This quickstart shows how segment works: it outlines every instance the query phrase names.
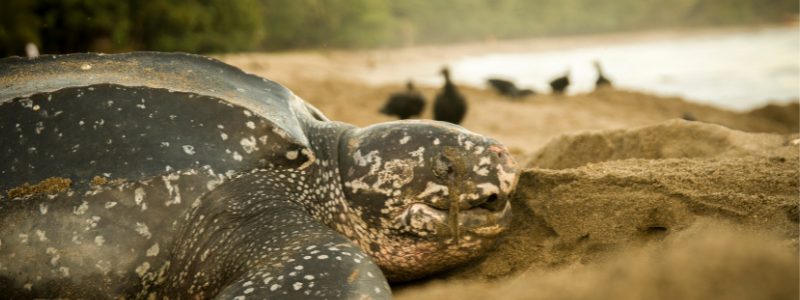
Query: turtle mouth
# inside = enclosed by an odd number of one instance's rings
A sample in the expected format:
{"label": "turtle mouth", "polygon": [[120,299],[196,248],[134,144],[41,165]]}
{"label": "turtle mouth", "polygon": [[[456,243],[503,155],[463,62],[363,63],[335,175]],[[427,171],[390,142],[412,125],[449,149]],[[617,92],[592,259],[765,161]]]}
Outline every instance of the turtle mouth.
{"label": "turtle mouth", "polygon": [[481,205],[466,209],[441,208],[430,204],[418,202],[411,204],[397,216],[396,220],[406,228],[411,228],[413,233],[420,236],[446,236],[458,239],[465,235],[476,236],[480,238],[494,238],[508,229],[511,219],[511,205],[509,201],[497,201],[488,205]]}

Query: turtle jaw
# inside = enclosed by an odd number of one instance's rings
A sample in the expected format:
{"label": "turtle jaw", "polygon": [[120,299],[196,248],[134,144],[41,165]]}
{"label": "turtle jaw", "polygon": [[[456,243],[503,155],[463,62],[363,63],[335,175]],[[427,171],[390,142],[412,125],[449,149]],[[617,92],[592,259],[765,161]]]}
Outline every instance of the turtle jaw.
{"label": "turtle jaw", "polygon": [[465,232],[473,234],[482,238],[494,238],[505,232],[509,227],[511,220],[511,203],[507,201],[500,211],[493,211],[480,207],[475,208],[460,212],[459,221],[459,228],[463,229]]}
{"label": "turtle jaw", "polygon": [[500,210],[492,210],[481,207],[458,210],[457,215],[459,234],[454,234],[454,229],[451,225],[451,211],[423,203],[416,202],[404,209],[394,219],[395,224],[400,226],[398,234],[393,234],[391,241],[385,245],[385,250],[373,254],[377,264],[381,267],[390,282],[400,282],[412,280],[445,270],[482,256],[498,242],[500,236],[509,228],[511,217],[511,202],[505,202]]}
{"label": "turtle jaw", "polygon": [[429,237],[436,238],[448,244],[458,243],[467,236],[472,236],[478,239],[494,239],[506,231],[509,227],[511,219],[511,205],[509,201],[503,201],[496,209],[483,206],[478,206],[468,209],[443,209],[430,204],[417,202],[410,205],[395,217],[395,221],[400,227],[412,229],[408,232],[422,238]]}

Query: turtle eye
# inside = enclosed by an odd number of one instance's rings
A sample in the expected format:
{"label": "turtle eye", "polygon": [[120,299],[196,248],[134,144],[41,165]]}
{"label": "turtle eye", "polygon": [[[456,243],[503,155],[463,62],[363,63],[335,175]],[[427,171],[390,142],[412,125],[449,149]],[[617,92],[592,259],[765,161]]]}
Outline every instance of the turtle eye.
{"label": "turtle eye", "polygon": [[451,178],[454,172],[454,168],[452,162],[448,158],[443,155],[439,155],[434,159],[433,166],[433,172],[435,176],[441,179],[447,179]]}

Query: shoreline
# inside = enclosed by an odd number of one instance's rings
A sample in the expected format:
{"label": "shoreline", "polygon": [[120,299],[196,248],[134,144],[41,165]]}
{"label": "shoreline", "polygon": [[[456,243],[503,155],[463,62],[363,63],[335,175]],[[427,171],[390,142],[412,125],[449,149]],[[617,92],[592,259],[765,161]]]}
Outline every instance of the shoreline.
{"label": "shoreline", "polygon": [[[239,67],[246,71],[271,79],[298,91],[300,86],[305,87],[315,82],[346,81],[364,85],[361,89],[375,89],[402,84],[408,79],[413,79],[418,87],[438,87],[441,81],[439,70],[443,65],[457,66],[468,60],[473,62],[466,74],[455,73],[454,80],[458,85],[485,88],[482,78],[494,73],[487,70],[485,75],[474,72],[476,58],[480,61],[482,57],[541,53],[548,57],[558,50],[568,54],[577,49],[602,49],[606,46],[618,47],[643,43],[664,42],[672,44],[699,39],[705,37],[717,40],[765,31],[786,29],[787,26],[769,26],[658,30],[587,35],[469,43],[435,46],[420,46],[392,49],[354,50],[314,50],[293,52],[232,54],[217,56],[221,60]],[[655,88],[653,81],[641,86],[622,80],[616,83],[624,89],[666,97],[682,97],[696,103],[718,103],[713,105],[721,107],[721,99],[707,99],[706,95],[697,98],[680,96],[685,93],[675,89],[674,77],[666,77],[671,82],[659,83],[662,88]],[[560,71],[546,62],[536,62],[540,67],[532,74],[522,75],[530,82],[517,82],[528,87],[533,81],[535,89],[547,91],[545,74],[557,75]],[[585,93],[587,76],[594,76],[582,65],[576,65],[578,73],[573,74],[574,89],[570,94]],[[799,91],[792,97],[779,96],[773,99],[750,100],[742,99],[742,106],[755,108],[766,102],[784,104],[798,101]],[[709,86],[719,86],[724,82],[715,81],[709,82]],[[729,108],[741,112],[750,108]],[[702,90],[701,95],[705,95],[710,90]],[[781,96],[785,91],[785,87],[780,89]],[[616,76],[611,69],[612,80]]]}
{"label": "shoreline", "polygon": [[[268,77],[278,82],[300,79],[319,80],[335,78],[340,79],[362,81],[371,85],[380,85],[400,83],[406,80],[396,72],[421,67],[435,74],[441,66],[465,57],[489,54],[504,54],[526,52],[532,53],[586,47],[601,44],[627,44],[668,40],[677,41],[707,36],[715,36],[757,32],[763,30],[788,28],[789,26],[776,24],[766,25],[662,29],[565,36],[546,37],[436,45],[426,45],[395,48],[346,50],[342,49],[320,49],[274,52],[251,52],[211,55],[225,62],[236,66],[250,73]],[[385,76],[400,79],[388,80],[374,80]],[[284,74],[279,71],[292,70],[294,74]],[[315,70],[303,70],[309,66],[314,66]],[[379,68],[388,70],[380,72]]]}

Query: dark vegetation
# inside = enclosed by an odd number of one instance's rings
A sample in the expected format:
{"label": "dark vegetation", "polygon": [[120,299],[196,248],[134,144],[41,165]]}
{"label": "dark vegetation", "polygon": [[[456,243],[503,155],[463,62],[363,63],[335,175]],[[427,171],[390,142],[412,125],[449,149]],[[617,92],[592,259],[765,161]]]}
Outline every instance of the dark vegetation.
{"label": "dark vegetation", "polygon": [[182,51],[203,53],[218,52],[327,48],[369,48],[556,35],[577,34],[672,27],[708,26],[780,22],[797,17],[799,7],[797,0],[623,0],[607,1],[585,0],[249,0],[22,0],[1,0],[0,5],[0,56],[24,54],[24,44],[31,42],[39,46],[42,53],[58,53],[88,51],[115,52],[134,50]]}

